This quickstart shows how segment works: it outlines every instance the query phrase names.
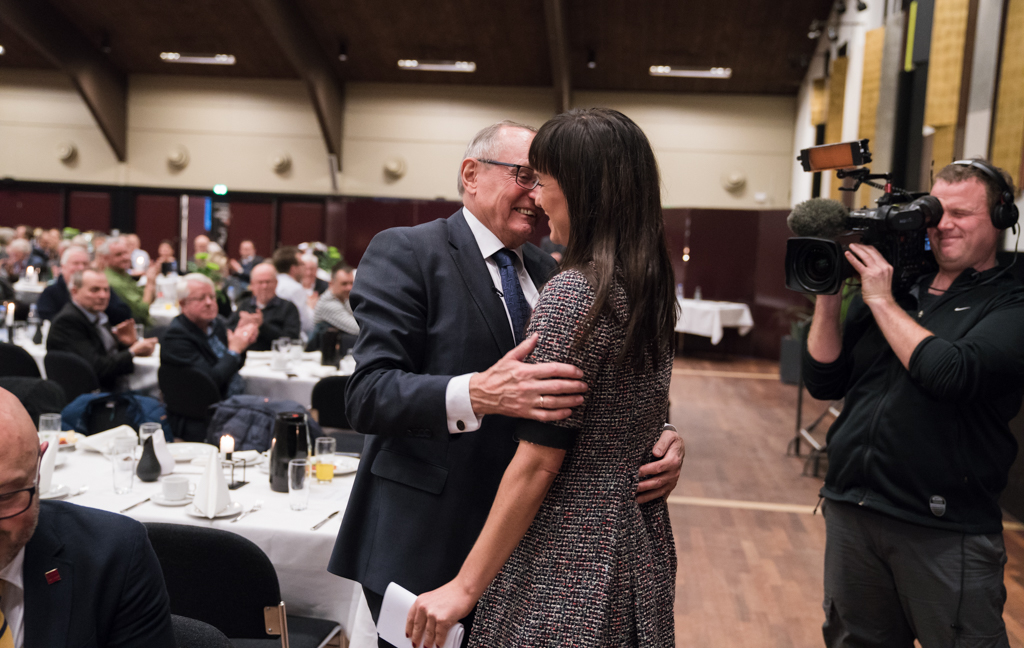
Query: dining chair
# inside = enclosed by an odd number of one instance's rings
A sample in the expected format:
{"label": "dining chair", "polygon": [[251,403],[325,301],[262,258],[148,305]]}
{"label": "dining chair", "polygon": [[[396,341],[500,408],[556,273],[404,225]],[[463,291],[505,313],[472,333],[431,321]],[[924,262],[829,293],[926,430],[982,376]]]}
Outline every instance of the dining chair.
{"label": "dining chair", "polygon": [[311,408],[317,412],[317,420],[325,433],[337,441],[336,452],[360,455],[363,449],[365,435],[352,430],[345,410],[344,395],[349,376],[331,376],[322,379],[314,386],[311,397]]}
{"label": "dining chair", "polygon": [[69,402],[83,394],[97,391],[101,388],[95,371],[84,358],[76,354],[64,351],[49,351],[44,358],[44,365],[48,379],[52,380],[61,385]]}
{"label": "dining chair", "polygon": [[30,353],[21,347],[15,344],[0,342],[0,376],[20,376],[34,378],[41,378],[38,365]]}
{"label": "dining chair", "polygon": [[172,614],[171,619],[175,642],[178,648],[235,648],[227,636],[211,625],[195,619]]}
{"label": "dining chair", "polygon": [[213,414],[210,406],[220,402],[221,394],[213,380],[206,374],[188,367],[161,365],[158,371],[158,384],[163,395],[173,435],[186,441],[203,442],[206,437],[207,427]]}
{"label": "dining chair", "polygon": [[[151,543],[161,565],[170,601],[171,613],[212,625],[229,638],[234,648],[269,648],[279,645],[283,648],[341,647],[344,641],[342,627],[333,621],[287,614],[275,568],[265,553],[251,541],[237,534],[222,530],[195,526],[160,523],[145,523]],[[267,635],[281,635],[276,640]]]}

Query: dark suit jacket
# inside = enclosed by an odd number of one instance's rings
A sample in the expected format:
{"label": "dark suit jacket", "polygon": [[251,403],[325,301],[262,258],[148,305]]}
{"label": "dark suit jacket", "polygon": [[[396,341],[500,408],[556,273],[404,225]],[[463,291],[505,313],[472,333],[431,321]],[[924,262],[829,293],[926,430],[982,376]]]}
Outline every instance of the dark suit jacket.
{"label": "dark suit jacket", "polygon": [[[172,648],[175,644],[171,623],[169,602],[160,565],[142,524],[128,517],[63,502],[41,501],[38,527],[26,547],[23,572],[25,590],[24,645],[28,647],[69,648],[105,647]],[[61,580],[48,585],[45,573],[57,569]]]}
{"label": "dark suit jacket", "polygon": [[[53,320],[65,305],[71,301],[70,293],[63,277],[59,276],[55,282],[44,289],[36,302],[38,315],[41,320]],[[131,318],[131,309],[111,290],[109,303],[106,312],[110,325],[114,326],[125,320]]]}
{"label": "dark suit jacket", "polygon": [[250,283],[250,275],[251,271],[255,266],[264,261],[264,258],[257,255],[250,261],[245,263],[239,262],[243,270],[239,273],[232,273],[237,277],[246,283]]}
{"label": "dark suit jacket", "polygon": [[329,286],[329,283],[317,277],[314,284],[314,290],[318,295],[322,295],[326,291]]}
{"label": "dark suit jacket", "polygon": [[[217,358],[209,344],[205,333],[183,315],[179,315],[173,319],[163,337],[160,357],[161,365],[186,366],[207,373],[214,381],[220,390],[223,397],[232,378],[244,364],[245,358],[244,354],[236,356],[226,352],[222,358]],[[215,335],[227,346],[227,330],[222,320],[218,318],[213,323]]]}
{"label": "dark suit jacket", "polygon": [[83,358],[95,371],[102,391],[115,391],[118,377],[134,372],[133,356],[124,345],[118,343],[118,350],[112,354],[108,354],[99,333],[86,316],[73,302],[68,302],[52,322],[46,345],[47,351],[63,351],[73,353]]}
{"label": "dark suit jacket", "polygon": [[[441,586],[456,575],[485,522],[503,473],[516,449],[512,418],[488,415],[477,432],[448,434],[445,397],[448,380],[457,375],[486,370],[515,346],[502,299],[497,294],[479,248],[460,209],[454,216],[414,227],[386,230],[373,239],[360,263],[358,280],[350,298],[361,330],[353,352],[358,366],[348,385],[345,404],[352,428],[369,435],[328,570],[382,594],[391,580],[418,594]],[[551,257],[529,243],[523,247],[526,269],[539,287],[556,269]]]}
{"label": "dark suit jacket", "polygon": [[[301,331],[301,323],[298,311],[294,304],[275,296],[271,299],[263,310],[263,323],[260,328],[258,338],[248,349],[255,351],[264,351],[271,350],[273,340],[283,337],[294,339],[299,338]],[[238,304],[238,310],[232,314],[226,326],[233,331],[236,327],[240,318],[239,313],[243,311],[252,313],[256,311],[255,299],[251,295],[242,299]]]}

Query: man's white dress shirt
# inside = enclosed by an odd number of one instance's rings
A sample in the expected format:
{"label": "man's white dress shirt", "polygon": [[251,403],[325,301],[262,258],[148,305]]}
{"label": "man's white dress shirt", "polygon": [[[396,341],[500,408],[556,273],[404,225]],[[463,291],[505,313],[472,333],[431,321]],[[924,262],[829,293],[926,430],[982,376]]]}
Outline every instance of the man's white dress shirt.
{"label": "man's white dress shirt", "polygon": [[308,306],[306,291],[302,284],[286,273],[279,273],[277,277],[278,281],[276,292],[277,296],[294,304],[298,310],[300,317],[302,333],[307,337],[311,334],[314,326],[313,310]]}
{"label": "man's white dress shirt", "polygon": [[24,546],[7,567],[0,571],[0,580],[4,581],[2,599],[0,603],[0,608],[3,612],[6,621],[10,627],[15,648],[22,648],[24,632],[24,601],[23,566],[25,551]]}

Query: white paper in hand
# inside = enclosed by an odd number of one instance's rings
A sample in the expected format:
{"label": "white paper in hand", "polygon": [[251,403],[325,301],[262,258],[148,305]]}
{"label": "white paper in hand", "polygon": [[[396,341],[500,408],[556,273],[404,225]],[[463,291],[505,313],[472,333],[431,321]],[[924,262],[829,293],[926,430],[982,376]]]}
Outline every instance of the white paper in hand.
{"label": "white paper in hand", "polygon": [[[377,630],[380,637],[395,646],[408,645],[410,640],[406,636],[406,624],[409,611],[417,596],[392,581],[388,586],[383,599],[378,619]],[[443,648],[457,648],[461,646],[464,633],[464,626],[460,623],[456,623],[448,632]]]}
{"label": "white paper in hand", "polygon": [[217,449],[211,447],[210,456],[204,473],[200,480],[192,503],[200,513],[210,519],[212,519],[232,503],[230,497]]}
{"label": "white paper in hand", "polygon": [[39,494],[46,494],[50,489],[57,456],[59,449],[59,443],[50,443],[41,461],[39,479]]}

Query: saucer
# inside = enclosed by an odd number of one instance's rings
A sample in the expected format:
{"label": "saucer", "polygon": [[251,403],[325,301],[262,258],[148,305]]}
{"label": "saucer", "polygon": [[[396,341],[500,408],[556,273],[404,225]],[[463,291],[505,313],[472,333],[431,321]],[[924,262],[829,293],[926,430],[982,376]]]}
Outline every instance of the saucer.
{"label": "saucer", "polygon": [[69,486],[62,484],[55,485],[51,485],[51,489],[45,493],[39,495],[40,499],[62,499],[66,497],[70,494],[71,490]]}
{"label": "saucer", "polygon": [[188,462],[200,457],[208,456],[217,447],[210,444],[190,442],[167,443],[167,447],[171,455],[176,462]]}
{"label": "saucer", "polygon": [[151,496],[151,501],[155,504],[162,506],[175,507],[186,505],[192,503],[193,499],[191,495],[179,500],[172,500],[166,499],[162,492]]}
{"label": "saucer", "polygon": [[[214,519],[220,519],[235,516],[242,512],[244,507],[240,502],[233,502],[222,511],[214,516]],[[187,515],[201,519],[209,519],[208,516],[202,513],[193,505],[185,509]]]}

